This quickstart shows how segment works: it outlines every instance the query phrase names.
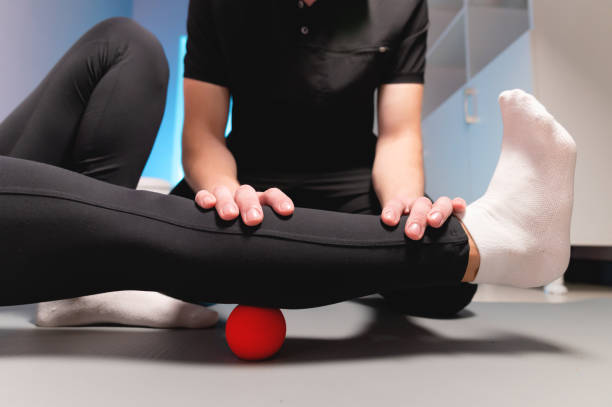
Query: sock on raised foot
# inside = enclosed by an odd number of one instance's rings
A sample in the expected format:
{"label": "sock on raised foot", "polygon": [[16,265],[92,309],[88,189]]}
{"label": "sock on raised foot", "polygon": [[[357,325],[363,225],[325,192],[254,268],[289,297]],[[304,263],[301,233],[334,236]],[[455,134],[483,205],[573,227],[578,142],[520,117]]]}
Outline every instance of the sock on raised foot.
{"label": "sock on raised foot", "polygon": [[500,158],[486,193],[479,199],[468,206],[462,220],[472,236],[480,254],[480,267],[473,283],[486,283],[528,287],[542,286],[560,277],[565,271],[569,262],[570,246],[569,240],[571,215],[573,202],[573,189],[576,155],[576,145],[571,136],[533,96],[520,90],[501,92],[499,99],[503,119],[504,131]]}
{"label": "sock on raised foot", "polygon": [[117,291],[64,300],[39,303],[36,319],[36,325],[43,327],[76,326],[103,323],[110,323],[133,326],[140,326],[156,328],[205,328],[215,325],[218,319],[218,315],[216,311],[197,305],[178,300],[156,292],[142,291]]}

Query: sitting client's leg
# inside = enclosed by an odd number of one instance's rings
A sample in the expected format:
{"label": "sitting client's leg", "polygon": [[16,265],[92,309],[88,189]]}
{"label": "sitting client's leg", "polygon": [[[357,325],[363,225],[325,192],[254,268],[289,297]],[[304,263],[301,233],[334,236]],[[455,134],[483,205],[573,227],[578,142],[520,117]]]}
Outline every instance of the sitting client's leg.
{"label": "sitting client's leg", "polygon": [[469,254],[466,270],[461,282],[443,285],[429,285],[417,287],[410,287],[399,290],[397,289],[381,292],[386,301],[398,311],[411,315],[433,317],[447,317],[454,316],[470,304],[477,290],[478,285],[469,283],[473,281],[479,268],[480,256],[473,238],[462,223],[462,227],[468,236]]}
{"label": "sitting client's leg", "polygon": [[[136,186],[154,141],[164,111],[168,73],[168,66],[161,46],[152,34],[130,19],[114,18],[100,23],[83,35],[66,53],[41,83],[0,125],[0,154],[41,162],[69,169],[103,181],[132,188]],[[102,322],[157,326],[208,326],[217,317],[213,311],[151,292],[142,293],[126,292],[40,304],[36,323],[43,326],[74,325]]]}
{"label": "sitting client's leg", "polygon": [[[281,219],[266,207],[266,221],[257,228],[245,227],[240,221],[222,222],[213,211],[200,211],[191,200],[119,187],[50,165],[0,156],[0,251],[0,304],[7,305],[73,297],[109,291],[136,289],[159,291],[191,302],[200,300],[286,308],[314,307],[370,294],[413,286],[450,285],[471,279],[469,272],[470,240],[459,221],[452,216],[440,229],[428,228],[420,242],[404,238],[405,216],[396,228],[383,228],[377,215],[358,215],[298,208],[290,219]],[[473,266],[478,268],[474,281],[534,287],[553,280],[564,272],[569,256],[569,222],[571,214],[575,150],[574,141],[531,95],[516,91],[502,94],[505,129],[501,158],[486,195],[468,207],[463,222],[479,251]]]}
{"label": "sitting client's leg", "polygon": [[192,200],[115,186],[64,169],[35,162],[0,156],[0,238],[4,243],[0,248],[3,264],[0,270],[0,304],[9,305],[61,299],[119,290],[138,290],[157,291],[191,302],[207,301],[287,308],[301,308],[325,305],[395,288],[431,284],[451,284],[461,281],[465,273],[468,257],[468,240],[457,219],[453,218],[439,229],[429,229],[421,241],[411,241],[402,234],[406,216],[397,228],[384,228],[376,215],[358,215],[300,208],[288,219],[281,218],[268,208],[264,208],[266,220],[258,227],[245,227],[240,221],[222,222],[214,211],[201,211]]}

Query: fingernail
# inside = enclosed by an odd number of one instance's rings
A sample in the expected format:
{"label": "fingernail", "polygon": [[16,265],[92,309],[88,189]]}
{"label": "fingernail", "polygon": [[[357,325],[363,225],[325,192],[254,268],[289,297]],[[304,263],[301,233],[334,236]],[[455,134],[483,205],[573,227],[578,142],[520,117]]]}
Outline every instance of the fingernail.
{"label": "fingernail", "polygon": [[260,217],[260,213],[257,209],[253,208],[247,212],[247,220],[250,221],[258,220]]}
{"label": "fingernail", "polygon": [[224,206],[221,211],[221,215],[226,215],[233,214],[235,213],[235,209],[233,205],[229,204],[228,204]]}
{"label": "fingernail", "polygon": [[384,217],[389,220],[394,220],[394,215],[392,210],[388,210],[384,212]]}
{"label": "fingernail", "polygon": [[439,223],[440,222],[442,218],[442,214],[439,212],[435,212],[430,215],[431,216],[429,217],[437,223]]}
{"label": "fingernail", "polygon": [[203,201],[205,205],[210,205],[214,203],[212,202],[214,202],[212,198],[207,196],[208,197],[205,197]]}
{"label": "fingernail", "polygon": [[281,210],[286,211],[291,210],[292,206],[290,203],[286,202],[285,202],[281,204]]}
{"label": "fingernail", "polygon": [[420,236],[421,229],[420,225],[414,223],[410,225],[408,230],[414,235],[419,236]]}

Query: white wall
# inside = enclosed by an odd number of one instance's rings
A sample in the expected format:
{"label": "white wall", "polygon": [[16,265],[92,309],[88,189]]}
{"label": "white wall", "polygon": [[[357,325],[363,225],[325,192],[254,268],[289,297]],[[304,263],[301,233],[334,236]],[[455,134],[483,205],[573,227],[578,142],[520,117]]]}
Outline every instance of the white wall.
{"label": "white wall", "polygon": [[131,16],[133,0],[0,0],[0,120],[4,119],[27,95],[39,82],[72,44],[93,25],[100,21],[113,16]]}
{"label": "white wall", "polygon": [[576,245],[601,246],[605,245],[612,246],[612,218],[610,214],[612,198],[612,102],[612,55],[611,51],[612,33],[612,2],[608,0],[592,0],[570,1],[560,3],[556,0],[533,0],[535,26],[532,35],[532,51],[537,96],[550,111],[571,133],[577,144],[577,160],[574,207],[572,223],[572,243]]}

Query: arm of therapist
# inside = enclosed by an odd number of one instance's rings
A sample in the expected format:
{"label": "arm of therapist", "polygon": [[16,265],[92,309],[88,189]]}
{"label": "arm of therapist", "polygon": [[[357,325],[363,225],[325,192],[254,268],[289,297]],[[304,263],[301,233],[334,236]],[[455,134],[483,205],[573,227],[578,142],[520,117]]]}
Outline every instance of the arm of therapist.
{"label": "arm of therapist", "polygon": [[373,184],[382,208],[381,218],[384,223],[390,226],[398,225],[401,215],[409,214],[406,224],[405,233],[408,238],[418,240],[422,238],[426,227],[441,227],[453,212],[458,213],[465,211],[466,203],[462,198],[451,199],[447,197],[441,197],[434,203],[424,195],[424,172],[422,148],[421,119],[423,85],[419,83],[395,83],[382,85],[379,90],[378,107],[378,116],[379,132],[372,174]]}

